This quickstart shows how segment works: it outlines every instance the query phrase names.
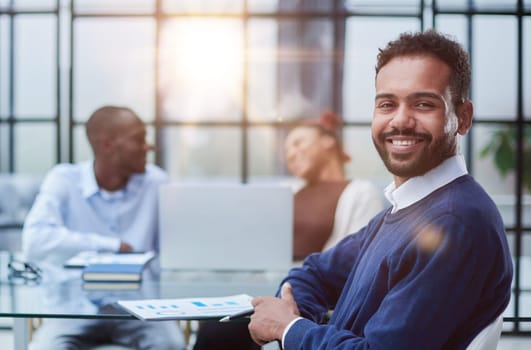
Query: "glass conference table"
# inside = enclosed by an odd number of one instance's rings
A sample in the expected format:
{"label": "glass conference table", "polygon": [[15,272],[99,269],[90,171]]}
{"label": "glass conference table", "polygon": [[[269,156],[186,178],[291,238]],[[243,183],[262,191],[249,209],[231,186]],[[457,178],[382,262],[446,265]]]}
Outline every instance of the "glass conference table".
{"label": "glass conference table", "polygon": [[115,301],[122,300],[226,296],[243,293],[255,296],[262,295],[274,295],[281,280],[285,276],[287,271],[223,271],[159,270],[157,258],[149,263],[144,272],[142,282],[131,289],[114,289],[120,285],[110,285],[94,286],[82,282],[80,269],[66,269],[59,266],[47,265],[39,265],[42,271],[42,279],[37,283],[17,279],[9,280],[7,264],[14,258],[13,254],[0,252],[0,318],[14,318],[13,327],[15,339],[15,350],[26,350],[29,339],[30,325],[28,319],[35,318],[55,318],[124,319],[136,319],[116,305]]}

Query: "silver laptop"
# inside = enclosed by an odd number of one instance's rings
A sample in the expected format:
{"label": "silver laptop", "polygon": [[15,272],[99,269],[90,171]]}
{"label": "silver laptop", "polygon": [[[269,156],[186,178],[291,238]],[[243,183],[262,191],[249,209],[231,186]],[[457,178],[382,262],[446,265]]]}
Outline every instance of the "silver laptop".
{"label": "silver laptop", "polygon": [[159,203],[160,227],[160,262],[163,269],[249,270],[288,270],[292,264],[293,216],[293,196],[291,188],[269,185],[189,185],[172,183],[161,187]]}

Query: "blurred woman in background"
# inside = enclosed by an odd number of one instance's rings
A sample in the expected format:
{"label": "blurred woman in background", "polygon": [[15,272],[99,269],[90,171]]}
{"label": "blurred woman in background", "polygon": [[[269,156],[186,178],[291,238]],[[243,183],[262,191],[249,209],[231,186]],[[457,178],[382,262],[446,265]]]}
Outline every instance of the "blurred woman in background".
{"label": "blurred woman in background", "polygon": [[358,179],[347,179],[345,175],[344,166],[351,158],[344,150],[339,137],[340,121],[336,114],[327,111],[322,113],[319,118],[303,120],[290,130],[285,141],[285,153],[288,171],[300,180],[294,197],[294,228],[293,257],[295,261],[302,260],[311,253],[324,250],[334,245],[348,234],[356,232],[383,208],[383,197],[381,192],[369,181]]}

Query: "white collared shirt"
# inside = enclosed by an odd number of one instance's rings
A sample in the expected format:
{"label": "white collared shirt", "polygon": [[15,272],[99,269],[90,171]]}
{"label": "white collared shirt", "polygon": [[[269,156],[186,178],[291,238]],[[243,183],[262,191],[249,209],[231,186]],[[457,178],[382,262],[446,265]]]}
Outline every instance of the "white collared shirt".
{"label": "white collared shirt", "polygon": [[457,178],[468,173],[463,155],[455,155],[443,161],[440,165],[421,176],[410,178],[396,189],[395,182],[390,183],[384,190],[385,196],[392,205],[392,214],[415,203],[424,198],[436,190],[451,182]]}

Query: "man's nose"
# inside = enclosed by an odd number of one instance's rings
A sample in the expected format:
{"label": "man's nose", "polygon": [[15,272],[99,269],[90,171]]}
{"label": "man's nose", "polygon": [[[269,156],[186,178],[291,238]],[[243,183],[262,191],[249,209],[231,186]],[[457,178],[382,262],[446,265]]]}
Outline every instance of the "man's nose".
{"label": "man's nose", "polygon": [[397,109],[390,123],[391,127],[401,130],[414,128],[416,123],[413,111],[406,106],[402,106]]}

